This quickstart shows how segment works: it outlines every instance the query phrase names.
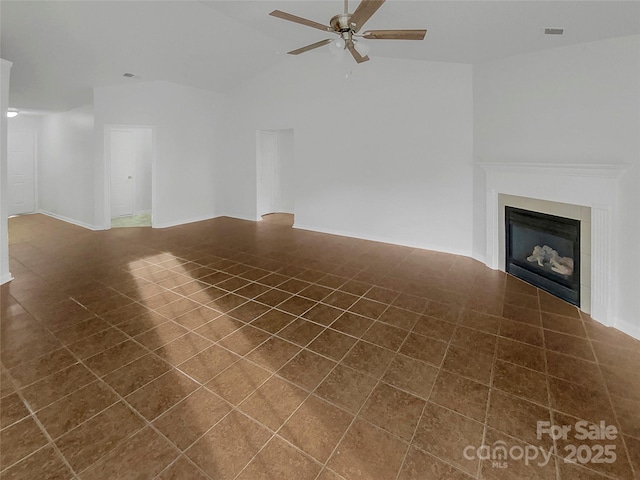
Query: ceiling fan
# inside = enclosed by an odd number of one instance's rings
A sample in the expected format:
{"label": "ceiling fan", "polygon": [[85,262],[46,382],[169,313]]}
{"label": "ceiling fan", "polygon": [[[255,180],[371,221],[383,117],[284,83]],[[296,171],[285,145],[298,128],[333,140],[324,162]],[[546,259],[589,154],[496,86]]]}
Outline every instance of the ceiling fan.
{"label": "ceiling fan", "polygon": [[358,38],[377,40],[424,40],[427,30],[369,30],[359,34],[360,30],[373,14],[381,7],[385,0],[362,0],[353,13],[348,13],[348,0],[344,0],[344,12],[333,16],[327,26],[320,23],[277,10],[272,11],[270,15],[279,18],[311,27],[338,35],[338,39],[329,38],[288,52],[288,54],[297,55],[323,46],[334,42],[333,47],[339,50],[348,50],[358,64],[365,62],[370,59],[362,49],[357,49]]}

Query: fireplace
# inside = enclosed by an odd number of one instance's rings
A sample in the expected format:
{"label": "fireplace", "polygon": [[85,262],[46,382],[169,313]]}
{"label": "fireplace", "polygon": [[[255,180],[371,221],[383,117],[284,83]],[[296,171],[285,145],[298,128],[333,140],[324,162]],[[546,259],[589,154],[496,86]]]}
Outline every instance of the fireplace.
{"label": "fireplace", "polygon": [[572,219],[513,207],[505,206],[505,271],[574,305],[580,307],[580,221]]}
{"label": "fireplace", "polygon": [[477,164],[484,172],[485,205],[478,208],[478,212],[485,215],[486,248],[479,251],[478,258],[491,268],[506,271],[504,206],[511,206],[579,220],[581,228],[580,237],[581,248],[580,261],[580,310],[607,326],[614,326],[638,336],[637,327],[620,318],[619,304],[616,300],[615,284],[624,280],[616,266],[619,255],[615,248],[620,240],[619,235],[622,219],[616,214],[621,180],[627,168],[623,165],[609,164],[529,163],[505,162],[483,162]]}

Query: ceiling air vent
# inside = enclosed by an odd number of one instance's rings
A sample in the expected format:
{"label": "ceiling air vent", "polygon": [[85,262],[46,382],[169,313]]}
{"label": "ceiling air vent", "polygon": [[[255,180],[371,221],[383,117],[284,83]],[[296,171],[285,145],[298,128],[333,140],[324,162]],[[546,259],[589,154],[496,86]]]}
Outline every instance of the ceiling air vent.
{"label": "ceiling air vent", "polygon": [[130,73],[124,73],[123,76],[126,77],[131,78],[135,76],[134,74]]}
{"label": "ceiling air vent", "polygon": [[560,28],[545,28],[544,30],[544,34],[547,35],[563,35],[564,29]]}

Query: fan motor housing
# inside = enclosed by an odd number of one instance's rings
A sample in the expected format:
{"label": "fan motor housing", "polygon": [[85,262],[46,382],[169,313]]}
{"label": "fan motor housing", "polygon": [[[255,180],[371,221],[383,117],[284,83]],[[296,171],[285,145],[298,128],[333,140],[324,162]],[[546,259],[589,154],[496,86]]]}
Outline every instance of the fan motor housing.
{"label": "fan motor housing", "polygon": [[347,13],[342,14],[338,14],[331,18],[330,23],[331,26],[335,32],[342,33],[347,32],[353,30],[350,24],[350,20],[353,14]]}

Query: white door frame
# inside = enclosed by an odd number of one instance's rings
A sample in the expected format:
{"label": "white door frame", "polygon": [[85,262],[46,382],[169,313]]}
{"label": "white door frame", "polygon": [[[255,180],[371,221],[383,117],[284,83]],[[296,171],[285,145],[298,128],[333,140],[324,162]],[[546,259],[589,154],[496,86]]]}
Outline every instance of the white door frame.
{"label": "white door frame", "polygon": [[33,212],[28,213],[35,213],[39,212],[39,200],[38,193],[39,195],[38,180],[38,131],[36,130],[21,128],[17,129],[10,129],[11,133],[31,132],[33,136],[33,176],[34,204],[34,208]]}
{"label": "white door frame", "polygon": [[154,223],[156,204],[156,127],[152,125],[114,124],[104,124],[104,220],[103,229],[107,230],[111,228],[111,134],[112,130],[131,128],[143,128],[151,130],[151,177],[151,184],[152,194],[151,205],[152,212],[151,216],[152,220],[152,228]]}

